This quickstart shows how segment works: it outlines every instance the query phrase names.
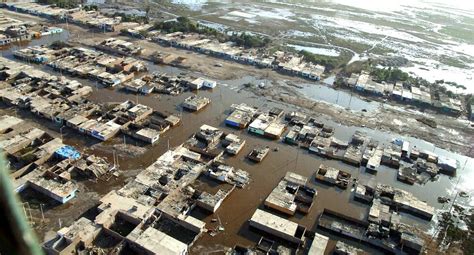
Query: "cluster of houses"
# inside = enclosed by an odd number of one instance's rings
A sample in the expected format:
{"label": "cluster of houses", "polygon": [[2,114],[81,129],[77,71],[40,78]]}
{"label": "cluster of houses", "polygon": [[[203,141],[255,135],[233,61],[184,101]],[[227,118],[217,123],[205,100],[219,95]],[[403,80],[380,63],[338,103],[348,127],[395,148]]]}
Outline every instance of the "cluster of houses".
{"label": "cluster of houses", "polygon": [[128,82],[127,82],[122,86],[125,90],[136,93],[147,94],[154,92],[162,94],[177,95],[187,90],[211,89],[216,87],[217,85],[216,81],[211,80],[207,79],[201,77],[194,79],[183,77],[170,76],[164,73],[154,72],[154,73],[146,75]]}
{"label": "cluster of houses", "polygon": [[[120,189],[111,191],[100,199],[100,203],[94,216],[89,218],[81,217],[70,226],[62,228],[57,232],[57,236],[47,241],[42,245],[48,254],[67,254],[80,250],[95,251],[97,244],[106,239],[110,245],[106,248],[100,247],[101,251],[107,251],[122,252],[126,254],[133,252],[147,254],[188,254],[188,248],[201,235],[206,232],[213,236],[224,230],[219,222],[207,224],[191,215],[191,211],[198,207],[213,213],[218,209],[228,195],[237,187],[243,187],[249,183],[249,176],[247,172],[232,167],[224,164],[219,152],[214,157],[205,152],[213,149],[207,147],[218,148],[214,146],[221,141],[223,132],[215,128],[205,125],[190,139],[198,141],[202,146],[198,148],[194,142],[188,142],[166,152],[133,179]],[[219,188],[217,192],[207,191],[196,184],[199,178],[210,178],[217,182]]]}
{"label": "cluster of houses", "polygon": [[195,112],[201,110],[211,103],[211,101],[210,99],[206,97],[202,97],[197,95],[194,95],[187,97],[184,101],[182,105],[183,108],[189,111]]}
{"label": "cluster of houses", "polygon": [[125,83],[123,86],[124,89],[130,92],[144,94],[149,94],[154,92],[163,94],[176,95],[181,94],[186,88],[184,80],[177,77],[173,77],[160,73],[156,72],[133,80]]}
{"label": "cluster of houses", "polygon": [[[387,254],[420,254],[425,246],[425,241],[414,231],[413,227],[400,222],[400,215],[390,210],[387,206],[374,203],[368,215],[368,220],[362,220],[340,213],[331,210],[326,208],[319,217],[317,227],[326,232],[351,240],[377,248]],[[336,247],[337,254],[367,254],[359,249],[345,245],[338,243]]]}
{"label": "cluster of houses", "polygon": [[444,94],[423,85],[417,86],[405,84],[403,82],[389,83],[381,83],[374,81],[372,76],[368,72],[363,72],[359,74],[353,73],[346,81],[349,87],[360,93],[380,97],[385,97],[426,108],[432,108],[448,114],[457,115],[461,114],[463,111],[462,101],[459,99],[451,98]]}
{"label": "cluster of houses", "polygon": [[32,46],[14,52],[14,57],[27,61],[38,63],[46,64],[59,72],[83,78],[87,78],[99,82],[105,86],[116,86],[130,80],[139,72],[143,72],[147,70],[145,63],[130,57],[117,57],[86,48],[77,47],[71,48],[66,47],[58,50],[42,46]]}
{"label": "cluster of houses", "polygon": [[131,26],[121,30],[122,33],[130,35],[130,36],[142,39],[144,39],[148,32],[149,31],[153,28],[154,25],[152,24],[142,24],[135,26]]}
{"label": "cluster of houses", "polygon": [[291,127],[284,137],[284,142],[306,148],[311,152],[324,157],[340,160],[348,164],[365,167],[366,171],[372,173],[376,173],[382,165],[397,169],[399,170],[399,175],[406,172],[405,168],[411,168],[415,177],[416,181],[419,174],[427,173],[432,177],[436,176],[440,172],[451,176],[456,174],[459,162],[457,160],[439,156],[428,150],[421,150],[412,145],[407,141],[396,139],[387,145],[383,145],[359,131],[355,132],[349,142],[341,141],[333,136],[334,132],[334,128],[327,126],[313,118],[308,117],[300,113],[293,112],[286,115],[288,123]]}
{"label": "cluster of houses", "polygon": [[0,6],[13,11],[25,13],[50,19],[72,23],[104,31],[114,31],[122,29],[123,26],[132,27],[139,26],[139,23],[122,23],[122,17],[108,17],[95,10],[84,10],[80,8],[67,9],[58,7],[53,5],[44,5],[29,1],[20,1],[18,2],[2,2]]}
{"label": "cluster of houses", "polygon": [[0,12],[0,46],[7,46],[15,42],[27,41],[44,36],[59,34],[63,33],[63,29],[58,27],[37,26],[37,23],[32,21],[31,22],[27,22],[15,19],[10,17],[6,17],[3,13]]}
{"label": "cluster of houses", "polygon": [[135,44],[134,43],[119,39],[115,38],[108,38],[103,41],[95,45],[96,48],[101,50],[115,54],[123,55],[126,56],[135,55],[139,55],[142,53],[143,49]]}
{"label": "cluster of houses", "polygon": [[[416,182],[424,182],[440,173],[446,174],[451,176],[455,175],[459,164],[457,160],[440,156],[428,150],[421,150],[412,145],[407,141],[396,139],[388,144],[381,144],[360,131],[356,131],[348,142],[337,139],[334,135],[334,128],[323,123],[314,118],[299,112],[290,112],[283,117],[284,113],[281,109],[273,108],[266,112],[242,103],[232,105],[230,114],[225,120],[225,125],[238,129],[243,129],[247,128],[249,133],[272,139],[281,139],[286,143],[307,149],[310,152],[326,158],[340,160],[348,164],[365,168],[367,172],[375,174],[379,171],[382,165],[398,169],[398,180],[412,184]],[[324,179],[331,178],[330,182],[341,187],[348,187],[347,178],[339,170],[333,171],[329,168],[320,170],[326,176],[320,176]]]}
{"label": "cluster of houses", "polygon": [[230,60],[245,64],[254,65],[263,68],[269,68],[286,74],[298,76],[318,81],[325,70],[325,67],[313,64],[304,60],[301,55],[280,51],[271,54],[265,50],[257,49],[247,49],[237,46],[232,42],[219,42],[219,41],[200,34],[176,32],[166,34],[153,31],[150,35],[153,41],[165,45],[194,51],[212,56]]}
{"label": "cluster of houses", "polygon": [[29,30],[29,26],[30,27],[36,24],[33,22],[24,22],[19,20],[4,16],[3,13],[0,13],[0,46],[4,46],[8,45],[13,42],[18,41],[27,40],[31,39],[32,35]]}
{"label": "cluster of houses", "polygon": [[247,128],[248,132],[256,135],[266,137],[270,139],[279,139],[284,132],[287,126],[283,122],[282,118],[284,111],[279,108],[273,108],[268,111],[264,112],[259,110],[255,108],[242,103],[243,104],[233,104],[231,107],[232,111],[230,115],[226,118],[225,123],[226,125],[234,128],[241,129]]}
{"label": "cluster of houses", "polygon": [[[408,192],[385,185],[358,184],[355,190],[354,199],[370,205],[370,209],[367,216],[364,220],[353,218],[343,213],[335,212],[325,208],[317,221],[318,233],[309,234],[306,227],[279,215],[283,214],[293,216],[297,212],[304,215],[310,210],[317,191],[309,186],[307,178],[292,172],[288,172],[264,201],[265,208],[256,210],[249,221],[250,229],[256,229],[265,234],[258,243],[257,248],[264,251],[270,251],[275,249],[273,239],[284,240],[292,245],[305,248],[309,254],[326,254],[330,238],[325,235],[326,232],[341,236],[350,240],[357,240],[392,254],[406,253],[413,254],[419,254],[425,245],[424,240],[409,226],[401,222],[401,211],[410,213],[428,220],[432,219],[435,209],[418,199]],[[349,245],[339,240],[333,254],[366,254],[361,250]],[[321,165],[320,170],[324,170],[323,176],[316,174],[316,178],[335,185],[330,179],[332,175],[334,179],[342,173],[336,169]],[[273,210],[280,214],[272,214]]]}
{"label": "cluster of houses", "polygon": [[29,110],[36,115],[54,122],[59,125],[64,125],[80,133],[84,133],[102,141],[109,140],[121,131],[135,138],[151,144],[157,143],[160,135],[171,127],[180,124],[180,119],[173,115],[167,115],[154,111],[150,107],[128,101],[118,104],[109,110],[101,105],[90,102],[86,98],[92,91],[91,87],[83,85],[77,81],[51,75],[36,69],[2,58],[0,62],[0,75],[7,81],[0,90],[0,98],[5,103],[20,108]]}
{"label": "cluster of houses", "polygon": [[7,115],[0,116],[0,149],[5,153],[7,158],[14,189],[17,193],[29,188],[43,194],[57,203],[65,203],[74,198],[78,189],[78,185],[73,180],[73,176],[81,176],[94,179],[99,178],[103,178],[111,174],[115,170],[115,165],[110,165],[105,159],[91,155],[86,155],[82,154],[73,147],[62,143],[62,138],[55,138],[43,130],[36,128],[19,118]]}

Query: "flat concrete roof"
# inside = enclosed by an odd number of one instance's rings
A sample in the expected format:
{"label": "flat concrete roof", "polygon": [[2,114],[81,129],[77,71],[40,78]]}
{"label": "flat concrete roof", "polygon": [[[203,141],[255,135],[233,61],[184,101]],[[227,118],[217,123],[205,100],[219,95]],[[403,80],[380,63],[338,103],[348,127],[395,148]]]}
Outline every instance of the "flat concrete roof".
{"label": "flat concrete roof", "polygon": [[325,253],[326,248],[329,241],[329,237],[316,233],[310,248],[308,255],[324,255]]}
{"label": "flat concrete roof", "polygon": [[151,139],[152,139],[160,135],[160,132],[157,130],[149,128],[144,128],[140,130],[135,134]]}
{"label": "flat concrete roof", "polygon": [[[117,191],[113,190],[99,200],[102,204],[99,207],[99,209],[106,211],[106,210],[112,213],[119,210],[126,212],[132,216],[140,219],[144,219],[148,212],[154,208],[152,207],[141,204],[136,200],[132,198],[122,196],[117,193]],[[110,214],[106,213],[100,213],[96,218],[96,223],[100,224],[107,221]]]}
{"label": "flat concrete roof", "polygon": [[5,115],[5,116],[0,117],[0,132],[2,133],[9,129],[14,127],[18,125],[24,121],[14,116]]}
{"label": "flat concrete roof", "polygon": [[250,221],[267,227],[277,232],[285,234],[289,236],[295,236],[298,226],[298,224],[275,215],[264,211],[259,209],[257,209],[250,220]]}
{"label": "flat concrete roof", "polygon": [[144,248],[151,252],[155,254],[167,255],[186,254],[188,246],[184,243],[156,229],[151,227],[149,227],[141,234],[135,242]]}

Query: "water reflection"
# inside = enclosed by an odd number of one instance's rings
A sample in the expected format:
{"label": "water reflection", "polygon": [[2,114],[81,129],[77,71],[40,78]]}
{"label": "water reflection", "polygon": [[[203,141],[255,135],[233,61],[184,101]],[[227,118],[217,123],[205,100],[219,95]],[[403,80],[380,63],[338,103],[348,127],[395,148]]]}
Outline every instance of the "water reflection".
{"label": "water reflection", "polygon": [[365,101],[354,95],[345,91],[339,90],[334,89],[323,85],[313,84],[302,84],[301,88],[297,88],[297,90],[308,98],[314,100],[321,101],[336,105],[356,111],[360,111],[364,110],[369,111],[377,109],[380,105],[380,103],[371,101],[372,102]]}

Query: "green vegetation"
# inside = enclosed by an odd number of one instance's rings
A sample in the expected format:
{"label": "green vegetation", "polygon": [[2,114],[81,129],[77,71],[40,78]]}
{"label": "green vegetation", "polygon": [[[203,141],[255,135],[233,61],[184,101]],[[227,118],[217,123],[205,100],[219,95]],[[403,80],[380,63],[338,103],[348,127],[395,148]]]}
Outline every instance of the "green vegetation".
{"label": "green vegetation", "polygon": [[344,52],[341,52],[341,55],[337,57],[326,56],[322,55],[314,54],[305,50],[302,50],[298,52],[298,53],[303,56],[304,60],[312,63],[322,65],[326,67],[326,71],[328,71],[332,70],[336,68],[340,68],[345,67],[346,63],[349,61],[350,57],[349,55],[344,54]]}
{"label": "green vegetation", "polygon": [[214,29],[202,26],[186,17],[179,17],[174,21],[160,22],[155,24],[154,28],[169,33],[177,32],[190,33],[190,32],[195,33],[203,34],[216,37],[219,39],[225,35]]}
{"label": "green vegetation", "polygon": [[83,8],[84,11],[98,11],[98,6],[96,5],[85,5]]}
{"label": "green vegetation", "polygon": [[440,30],[441,33],[446,34],[453,37],[461,39],[467,42],[474,42],[474,33],[472,33],[472,31],[470,27],[457,24],[453,25],[444,27]]}
{"label": "green vegetation", "polygon": [[468,58],[461,56],[454,56],[441,55],[439,58],[440,63],[451,66],[461,68],[466,69],[470,67],[467,63],[471,62],[470,61]]}
{"label": "green vegetation", "polygon": [[79,4],[82,2],[79,0],[38,0],[38,3],[42,4],[55,5],[58,7],[63,8],[70,9],[79,7]]}
{"label": "green vegetation", "polygon": [[149,20],[147,16],[128,15],[121,13],[117,13],[116,12],[115,17],[120,17],[122,18],[122,22],[130,22],[145,23],[145,24],[149,22]]}
{"label": "green vegetation", "polygon": [[241,33],[239,36],[235,33],[229,36],[215,29],[203,26],[198,23],[193,21],[186,17],[178,17],[176,21],[160,22],[156,24],[154,28],[169,33],[177,32],[190,33],[195,33],[202,34],[214,37],[222,42],[227,41],[231,41],[235,42],[238,46],[242,46],[247,48],[254,47],[265,47],[270,43],[270,39],[246,33]]}
{"label": "green vegetation", "polygon": [[338,65],[336,60],[333,58],[325,56],[317,55],[309,52],[305,50],[302,50],[298,52],[300,53],[298,54],[302,55],[304,60],[312,63],[326,66],[326,68],[331,69],[333,69]]}
{"label": "green vegetation", "polygon": [[474,109],[472,109],[471,105],[474,105],[474,95],[472,94],[466,94],[464,100],[465,98],[467,112],[470,113],[474,111]]}
{"label": "green vegetation", "polygon": [[[445,82],[441,80],[434,83],[432,83],[422,78],[418,77],[413,77],[397,68],[386,68],[382,69],[378,68],[373,68],[372,66],[370,73],[374,78],[376,80],[380,82],[388,82],[392,83],[401,81],[402,82],[413,85],[418,86],[422,85],[423,86],[430,87],[436,90],[438,93],[446,95],[451,98],[456,98],[456,94],[448,89],[442,85]],[[465,87],[461,85],[457,85],[457,86]]]}
{"label": "green vegetation", "polygon": [[267,46],[271,41],[268,37],[261,37],[253,35],[246,33],[242,33],[238,35],[235,33],[229,37],[229,40],[235,42],[238,46],[242,46],[246,48],[250,48],[263,47]]}
{"label": "green vegetation", "polygon": [[462,89],[466,89],[466,87],[464,85],[458,84],[455,82],[440,80],[436,80],[435,83],[438,84],[445,84],[458,88]]}
{"label": "green vegetation", "polygon": [[410,77],[408,73],[404,72],[397,68],[393,68],[389,67],[390,68],[378,69],[380,68],[375,68],[370,72],[373,77],[377,80],[380,81],[390,82],[407,81]]}
{"label": "green vegetation", "polygon": [[[371,58],[366,61],[356,62],[344,67],[340,74],[348,77],[352,73],[359,73],[365,70],[370,72],[370,73],[376,81],[381,82],[393,83],[398,82],[403,82],[404,84],[408,84],[416,86],[424,86],[429,87],[438,94],[442,95],[446,95],[451,98],[460,98],[459,95],[451,91],[446,88],[445,84],[459,88],[465,89],[466,87],[462,85],[458,84],[454,82],[446,82],[443,80],[438,80],[433,83],[419,77],[414,77],[407,73],[397,68],[379,68],[375,67],[376,63]],[[469,104],[468,100],[464,101]]]}

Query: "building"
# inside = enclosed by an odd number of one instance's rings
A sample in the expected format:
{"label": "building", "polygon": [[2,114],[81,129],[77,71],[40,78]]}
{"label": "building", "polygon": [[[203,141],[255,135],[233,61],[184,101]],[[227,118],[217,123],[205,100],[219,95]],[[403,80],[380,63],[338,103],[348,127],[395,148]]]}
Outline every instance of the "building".
{"label": "building", "polygon": [[184,108],[191,111],[199,111],[212,102],[211,101],[209,98],[196,96],[196,94],[185,99],[183,105]]}
{"label": "building", "polygon": [[134,242],[141,247],[149,254],[177,255],[186,255],[188,251],[188,245],[160,231],[152,227],[148,227]]}
{"label": "building", "polygon": [[310,247],[309,252],[308,250],[308,255],[324,255],[329,241],[329,237],[325,236],[321,234],[315,233],[315,236]]}
{"label": "building", "polygon": [[115,38],[108,38],[96,45],[96,48],[113,53],[114,53],[127,56],[134,55],[140,55],[142,52],[142,48],[134,44],[134,43]]}
{"label": "building", "polygon": [[121,127],[121,125],[116,123],[112,120],[105,122],[97,122],[97,124],[93,127],[92,127],[90,132],[91,136],[92,136],[102,141],[106,141],[113,137],[120,131]]}
{"label": "building", "polygon": [[28,185],[32,188],[59,202],[63,204],[74,198],[76,193],[78,189],[76,184],[69,180],[67,180],[61,177],[51,173],[45,173],[45,176],[38,176],[37,178],[33,178],[27,181]]}
{"label": "building", "polygon": [[[248,129],[249,133],[252,133],[258,135],[265,136],[267,128],[271,126],[269,125],[275,121],[275,117],[271,116],[267,114],[260,114],[253,122],[249,124]],[[274,132],[278,132],[277,128],[281,128],[278,125],[274,131]]]}
{"label": "building", "polygon": [[470,119],[473,120],[474,120],[474,103],[470,105]]}
{"label": "building", "polygon": [[5,115],[0,117],[0,133],[2,134],[10,132],[12,130],[23,122],[23,120],[15,117],[13,116]]}
{"label": "building", "polygon": [[155,129],[148,128],[145,128],[141,129],[135,133],[137,138],[141,140],[151,144],[156,144],[154,143],[158,142],[160,135],[160,131],[159,131]]}
{"label": "building", "polygon": [[356,86],[354,86],[357,91],[364,92],[367,86],[367,85],[371,80],[370,74],[365,72],[362,72],[360,76],[359,76],[355,85]]}
{"label": "building", "polygon": [[310,188],[306,186],[307,178],[297,174],[291,172],[287,172],[286,176],[282,179],[265,200],[263,204],[267,207],[289,215],[294,215],[297,210],[303,213],[308,213],[312,207],[313,201],[317,193],[316,190]]}
{"label": "building", "polygon": [[257,109],[246,105],[247,104],[242,104],[238,105],[234,104],[231,107],[232,111],[233,110],[231,114],[226,118],[225,123],[228,126],[240,129],[247,128],[250,122],[251,123],[253,119],[255,114],[257,113]]}
{"label": "building", "polygon": [[301,244],[305,241],[304,233],[306,232],[306,228],[295,223],[270,213],[257,209],[249,221],[250,226],[274,236],[278,237],[290,242],[297,244]]}
{"label": "building", "polygon": [[202,88],[211,89],[215,88],[217,86],[217,82],[215,81],[203,78],[200,77],[188,83],[188,86],[193,90],[198,90]]}

